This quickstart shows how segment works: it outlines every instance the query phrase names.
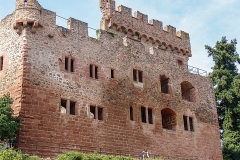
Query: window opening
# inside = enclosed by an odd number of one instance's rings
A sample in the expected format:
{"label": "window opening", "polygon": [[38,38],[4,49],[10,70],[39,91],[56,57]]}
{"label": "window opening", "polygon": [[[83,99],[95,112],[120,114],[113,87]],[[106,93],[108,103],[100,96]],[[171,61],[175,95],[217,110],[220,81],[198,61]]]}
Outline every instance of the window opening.
{"label": "window opening", "polygon": [[130,106],[130,120],[133,121],[134,120],[133,115],[133,108],[134,107]]}
{"label": "window opening", "polygon": [[27,0],[24,0],[24,6],[27,6]]}
{"label": "window opening", "polygon": [[95,79],[98,79],[98,68],[99,67],[95,66]]}
{"label": "window opening", "polygon": [[89,116],[93,119],[103,120],[103,108],[94,106],[90,106],[90,112],[91,116]]}
{"label": "window opening", "polygon": [[91,64],[90,65],[90,69],[89,67],[90,72],[89,70],[90,76],[92,78],[98,79],[98,66]]}
{"label": "window opening", "polygon": [[188,128],[187,116],[183,116],[184,126],[184,130],[186,130],[187,132]]}
{"label": "window opening", "polygon": [[90,106],[90,111],[92,115],[92,118],[95,119],[96,119],[95,108],[95,106]]}
{"label": "window opening", "polygon": [[93,78],[93,65],[90,65],[90,77]]}
{"label": "window opening", "polygon": [[60,107],[61,113],[67,114],[67,100],[65,100],[61,99],[61,109]]}
{"label": "window opening", "polygon": [[149,124],[153,124],[153,118],[152,113],[152,109],[148,108],[148,120]]}
{"label": "window opening", "polygon": [[71,102],[73,101],[61,99],[60,110],[61,113],[66,114],[75,115],[75,106],[76,102]]}
{"label": "window opening", "polygon": [[0,59],[0,71],[3,70],[3,56],[1,56]]}
{"label": "window opening", "polygon": [[162,76],[160,76],[161,90],[162,93],[164,93],[168,94],[169,92],[168,88],[169,78],[168,78],[164,75]]}
{"label": "window opening", "polygon": [[71,72],[74,72],[74,61],[75,60],[71,59]]}
{"label": "window opening", "polygon": [[68,57],[65,57],[65,70],[70,72],[74,72],[74,60]]}
{"label": "window opening", "polygon": [[176,128],[176,116],[175,112],[168,108],[166,108],[161,111],[162,119],[162,127],[165,129],[171,130],[175,130]]}
{"label": "window opening", "polygon": [[134,69],[133,70],[133,79],[136,83],[137,82],[143,83],[143,71],[138,70]]}
{"label": "window opening", "polygon": [[183,61],[181,60],[177,60],[178,67],[181,68],[183,65]]}
{"label": "window opening", "polygon": [[196,101],[195,100],[195,89],[192,85],[192,84],[186,81],[185,81],[181,83],[181,89],[182,95],[182,99],[185,100],[192,102]]}
{"label": "window opening", "polygon": [[98,106],[98,120],[103,120],[103,108],[99,108]]}
{"label": "window opening", "polygon": [[65,61],[65,70],[68,70],[68,58],[66,56]]}
{"label": "window opening", "polygon": [[189,117],[189,119],[190,131],[194,132],[193,119],[192,117]]}
{"label": "window opening", "polygon": [[137,81],[137,70],[133,69],[133,80],[136,81]]}
{"label": "window opening", "polygon": [[71,115],[75,115],[75,102],[71,102],[70,100],[70,113]]}
{"label": "window opening", "polygon": [[142,84],[143,80],[142,81],[143,72],[142,71],[138,71],[138,77],[139,75],[138,79],[139,77],[139,82],[141,82]]}
{"label": "window opening", "polygon": [[114,71],[115,70],[111,69],[111,78],[114,78]]}
{"label": "window opening", "polygon": [[146,108],[145,107],[141,107],[141,118],[143,123],[147,123],[146,120]]}

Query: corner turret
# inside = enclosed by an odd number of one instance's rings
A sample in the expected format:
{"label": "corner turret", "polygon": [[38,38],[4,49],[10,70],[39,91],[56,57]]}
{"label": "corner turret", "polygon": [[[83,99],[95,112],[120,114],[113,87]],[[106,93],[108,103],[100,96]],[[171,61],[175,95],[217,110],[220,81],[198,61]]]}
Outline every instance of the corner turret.
{"label": "corner turret", "polygon": [[15,18],[14,29],[16,29],[18,34],[21,34],[23,27],[24,29],[27,25],[31,25],[32,29],[32,33],[34,33],[36,32],[36,28],[39,27],[39,23],[41,16],[41,12],[42,8],[40,4],[39,4],[37,0],[16,0]]}

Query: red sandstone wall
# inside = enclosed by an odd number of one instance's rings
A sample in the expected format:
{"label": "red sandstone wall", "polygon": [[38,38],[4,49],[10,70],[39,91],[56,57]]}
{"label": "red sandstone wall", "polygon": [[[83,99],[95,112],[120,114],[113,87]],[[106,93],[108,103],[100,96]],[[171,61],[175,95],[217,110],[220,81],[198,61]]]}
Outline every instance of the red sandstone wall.
{"label": "red sandstone wall", "polygon": [[[133,152],[148,148],[149,152],[166,156],[181,157],[197,157],[202,160],[211,159],[222,160],[215,102],[211,79],[190,73],[185,69],[179,68],[175,62],[180,58],[187,64],[188,57],[177,53],[170,49],[162,48],[151,48],[152,43],[148,41],[137,41],[129,37],[115,36],[100,30],[99,40],[89,38],[87,34],[87,24],[73,19],[68,25],[71,30],[55,27],[55,13],[42,9],[41,26],[37,28],[35,34],[31,33],[31,25],[24,29],[20,36],[13,43],[18,54],[17,59],[11,58],[9,62],[15,62],[19,65],[23,62],[24,66],[22,80],[22,89],[21,110],[20,114],[22,126],[19,136],[21,142],[20,148],[26,147],[29,141],[44,141],[55,142],[124,150]],[[176,114],[176,130],[163,130],[161,111],[165,108],[171,108]],[[189,102],[181,99],[181,84],[184,80],[190,83],[195,87],[195,102]],[[69,115],[60,113],[60,98],[76,101],[76,115]],[[141,106],[153,109],[153,124],[146,124],[141,122],[141,116],[140,112]],[[103,121],[92,120],[89,109],[90,105],[103,107]],[[170,94],[160,93],[160,75],[166,75],[169,79]],[[192,117],[194,122],[194,132],[184,131],[183,115]],[[132,77],[133,68],[143,71],[143,84],[135,84]],[[93,79],[89,76],[89,64],[97,65],[99,69],[99,80]],[[74,73],[65,71],[65,56],[72,57],[74,61]],[[129,119],[129,106],[133,106],[134,122]],[[5,88],[11,88],[6,76],[2,76],[1,82],[9,85]],[[8,77],[16,80],[19,72],[11,72]],[[115,69],[116,79],[110,79],[110,69]],[[13,55],[12,51],[4,50],[6,54]],[[2,85],[0,94],[6,91]],[[7,28],[3,25],[4,29],[11,31],[11,27]],[[8,25],[11,26],[11,20]],[[74,27],[76,23],[80,24]]]}

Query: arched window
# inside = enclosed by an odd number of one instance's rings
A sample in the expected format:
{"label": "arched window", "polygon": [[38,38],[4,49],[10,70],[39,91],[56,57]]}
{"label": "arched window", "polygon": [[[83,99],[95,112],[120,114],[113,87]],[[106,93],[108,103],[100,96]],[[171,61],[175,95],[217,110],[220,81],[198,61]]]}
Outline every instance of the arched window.
{"label": "arched window", "polygon": [[192,85],[192,84],[186,81],[185,81],[181,83],[181,87],[182,99],[185,100],[192,102],[195,102],[195,89]]}
{"label": "arched window", "polygon": [[161,92],[164,93],[168,94],[169,92],[169,86],[168,85],[169,81],[169,77],[168,79],[165,75],[161,75],[160,78],[161,88]]}
{"label": "arched window", "polygon": [[168,108],[166,108],[161,111],[162,119],[162,127],[165,129],[172,130],[176,130],[176,115],[174,111]]}

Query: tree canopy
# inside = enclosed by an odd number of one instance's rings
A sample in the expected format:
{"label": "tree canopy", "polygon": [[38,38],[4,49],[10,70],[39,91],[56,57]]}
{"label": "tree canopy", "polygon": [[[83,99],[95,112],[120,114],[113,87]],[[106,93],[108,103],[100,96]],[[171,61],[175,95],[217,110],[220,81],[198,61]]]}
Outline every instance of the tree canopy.
{"label": "tree canopy", "polygon": [[240,59],[238,54],[236,51],[236,46],[238,40],[234,39],[229,42],[227,41],[226,37],[222,37],[221,41],[217,41],[215,46],[211,47],[207,45],[205,47],[208,52],[208,56],[213,58],[214,63],[213,72],[208,75],[213,81],[214,88],[215,92],[216,102],[219,119],[219,127],[222,132],[221,137],[223,141],[223,149],[224,159],[229,160],[240,160],[240,76],[237,68],[236,63],[240,63]]}
{"label": "tree canopy", "polygon": [[14,138],[16,135],[16,131],[18,131],[20,127],[19,118],[20,117],[13,117],[13,111],[11,107],[11,105],[13,102],[13,100],[11,99],[9,94],[7,94],[0,98],[0,139],[7,139]]}

